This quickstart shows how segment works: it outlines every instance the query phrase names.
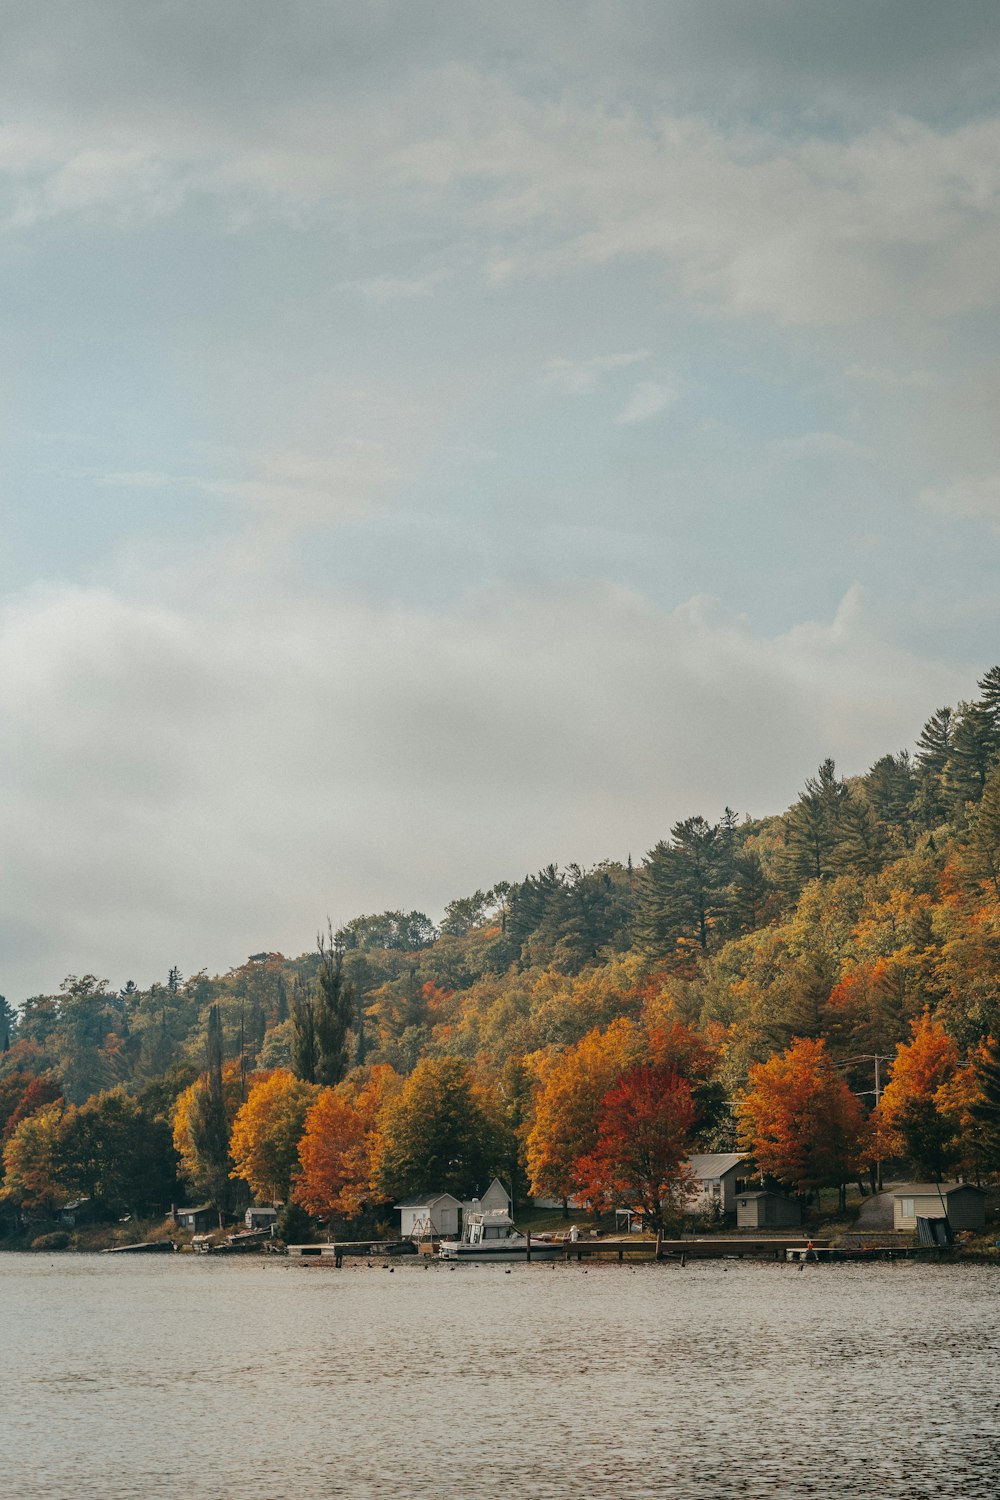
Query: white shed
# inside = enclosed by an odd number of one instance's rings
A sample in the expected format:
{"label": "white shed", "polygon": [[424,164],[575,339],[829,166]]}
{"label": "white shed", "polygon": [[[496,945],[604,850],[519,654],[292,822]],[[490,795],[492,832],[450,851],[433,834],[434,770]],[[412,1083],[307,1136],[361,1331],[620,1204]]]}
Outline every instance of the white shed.
{"label": "white shed", "polygon": [[973,1230],[985,1227],[985,1190],[971,1184],[959,1183],[911,1183],[898,1186],[893,1193],[893,1227],[897,1230],[915,1230],[917,1217],[946,1218],[952,1230]]}
{"label": "white shed", "polygon": [[448,1192],[409,1199],[395,1205],[401,1214],[401,1235],[403,1239],[425,1237],[435,1238],[456,1236],[460,1232],[462,1202]]}

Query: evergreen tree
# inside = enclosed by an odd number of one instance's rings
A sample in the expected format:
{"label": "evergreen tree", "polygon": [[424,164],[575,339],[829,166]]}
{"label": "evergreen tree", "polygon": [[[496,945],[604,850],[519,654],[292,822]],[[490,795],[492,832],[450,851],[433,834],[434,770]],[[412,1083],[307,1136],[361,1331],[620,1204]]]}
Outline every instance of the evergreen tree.
{"label": "evergreen tree", "polygon": [[974,1065],[974,1075],[980,1097],[970,1106],[970,1112],[979,1129],[979,1148],[987,1170],[1000,1173],[1000,1041],[990,1038],[983,1051],[976,1059]]}
{"label": "evergreen tree", "polygon": [[952,710],[949,706],[937,710],[925,724],[918,739],[915,761],[918,787],[916,801],[917,811],[925,827],[931,829],[937,827],[947,819],[950,807],[944,784],[944,773],[950,759],[954,729]]}
{"label": "evergreen tree", "polygon": [[679,942],[694,942],[702,952],[707,951],[714,926],[725,908],[718,826],[709,824],[702,816],[693,816],[673,826],[670,843],[660,841],[647,855],[640,875],[634,931],[640,944],[651,955],[663,956],[673,951]]}
{"label": "evergreen tree", "polygon": [[917,792],[917,779],[910,753],[905,750],[898,755],[887,754],[873,764],[864,781],[864,793],[876,817],[886,830],[894,844],[908,846],[912,841],[912,824],[915,810],[914,805]]}
{"label": "evergreen tree", "polygon": [[343,1078],[348,1066],[348,1034],[355,1020],[353,985],[343,972],[344,951],[334,940],[331,927],[328,923],[328,937],[318,936],[320,967],[314,1004],[314,1024],[316,1053],[315,1074],[315,1082],[328,1086],[337,1085]]}
{"label": "evergreen tree", "polygon": [[955,718],[949,756],[942,777],[943,789],[949,800],[953,817],[958,821],[964,820],[966,804],[978,802],[982,796],[990,770],[996,758],[994,727],[987,711],[977,703],[962,703]]}
{"label": "evergreen tree", "polygon": [[292,1064],[294,1073],[304,1081],[311,1083],[317,1082],[317,1066],[318,1058],[314,1010],[312,998],[297,977],[294,981],[291,1004],[291,1014],[293,1023]]}
{"label": "evergreen tree", "polygon": [[804,790],[785,818],[785,849],[784,870],[787,881],[793,889],[799,888],[808,880],[824,878],[837,872],[836,854],[842,814],[849,794],[845,782],[837,777],[834,760],[828,758],[821,765],[816,776],[808,778]]}
{"label": "evergreen tree", "polygon": [[230,1180],[229,1132],[222,1078],[223,1044],[219,1006],[215,1003],[209,1008],[207,1034],[207,1074],[204,1085],[196,1094],[192,1118],[192,1137],[197,1152],[205,1167],[204,1179],[209,1198],[219,1211],[221,1219],[229,1204],[231,1187]]}

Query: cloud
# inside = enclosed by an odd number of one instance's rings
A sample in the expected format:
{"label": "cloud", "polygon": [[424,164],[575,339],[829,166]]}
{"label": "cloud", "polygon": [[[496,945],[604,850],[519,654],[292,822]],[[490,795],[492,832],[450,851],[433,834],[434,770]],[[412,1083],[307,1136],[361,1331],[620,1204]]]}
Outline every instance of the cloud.
{"label": "cloud", "polygon": [[[908,114],[787,132],[665,101],[653,108],[641,93],[641,74],[619,78],[603,98],[594,99],[595,73],[571,74],[539,92],[527,67],[503,72],[472,53],[434,58],[418,48],[409,67],[392,51],[391,85],[372,74],[363,90],[305,87],[297,99],[284,89],[280,69],[252,126],[234,103],[227,115],[203,92],[192,110],[181,107],[182,92],[147,111],[113,91],[71,121],[62,121],[56,99],[46,111],[21,98],[0,147],[0,172],[7,176],[7,225],[26,230],[53,216],[95,215],[112,224],[174,213],[192,202],[217,205],[231,231],[275,217],[290,225],[402,242],[415,236],[478,264],[493,282],[628,261],[658,268],[668,289],[742,316],[764,315],[791,326],[857,326],[876,319],[939,318],[1000,304],[995,267],[1000,257],[1000,121],[993,113],[957,123],[930,123]],[[374,301],[428,295],[437,275],[403,269],[355,280]]]}
{"label": "cloud", "polygon": [[635,365],[649,359],[650,351],[642,349],[636,351],[594,356],[581,360],[572,360],[562,357],[550,359],[544,367],[543,378],[546,383],[569,394],[591,394],[608,373]]}
{"label": "cloud", "polygon": [[978,476],[964,476],[939,487],[928,487],[921,492],[920,500],[927,509],[942,516],[955,518],[983,520],[1000,525],[1000,475],[994,474]]}
{"label": "cloud", "polygon": [[636,385],[624,407],[615,418],[616,424],[627,425],[641,423],[661,413],[677,399],[676,391],[672,386],[654,382],[642,382]]}
{"label": "cloud", "polygon": [[642,853],[678,818],[698,809],[715,816],[724,802],[759,813],[785,806],[821,757],[832,753],[849,773],[912,738],[930,705],[953,695],[955,674],[878,639],[855,590],[830,623],[808,622],[769,638],[707,599],[664,612],[632,593],[605,587],[481,594],[450,615],[415,609],[371,610],[358,601],[263,591],[248,577],[239,588],[207,562],[167,585],[151,580],[145,597],[84,588],[38,590],[7,610],[0,626],[0,665],[6,688],[0,716],[0,830],[7,853],[0,877],[0,928],[9,994],[53,987],[71,969],[145,981],[171,965],[224,967],[265,946],[300,952],[327,911],[338,921],[364,910],[411,905],[435,911],[462,890],[558,861]]}
{"label": "cloud", "polygon": [[159,470],[105,470],[89,468],[72,472],[114,489],[188,491],[228,503],[243,511],[278,520],[290,528],[330,525],[365,514],[373,508],[399,476],[378,444],[358,440],[341,444],[340,451],[320,457],[295,453],[243,455],[252,464],[253,474],[227,478]]}

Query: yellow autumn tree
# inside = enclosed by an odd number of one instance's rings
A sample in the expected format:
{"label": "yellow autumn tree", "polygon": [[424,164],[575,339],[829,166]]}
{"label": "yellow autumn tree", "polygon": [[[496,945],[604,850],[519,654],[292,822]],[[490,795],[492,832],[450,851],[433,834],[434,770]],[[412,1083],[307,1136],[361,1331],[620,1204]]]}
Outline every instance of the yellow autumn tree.
{"label": "yellow autumn tree", "polygon": [[59,1172],[61,1128],[63,1113],[61,1101],[45,1106],[22,1120],[5,1143],[3,1153],[4,1178],[2,1192],[3,1197],[25,1208],[50,1211],[64,1191]]}
{"label": "yellow autumn tree", "polygon": [[265,1078],[255,1083],[234,1119],[230,1141],[232,1176],[246,1181],[258,1201],[286,1201],[298,1167],[298,1150],[308,1111],[320,1092],[319,1087],[302,1080],[286,1069],[277,1069]]}

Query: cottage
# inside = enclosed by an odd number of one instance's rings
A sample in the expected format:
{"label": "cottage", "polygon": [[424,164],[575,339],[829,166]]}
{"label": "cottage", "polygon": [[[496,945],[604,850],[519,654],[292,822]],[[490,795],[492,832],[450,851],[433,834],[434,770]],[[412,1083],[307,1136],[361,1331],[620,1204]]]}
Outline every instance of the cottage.
{"label": "cottage", "polygon": [[464,1214],[474,1211],[481,1212],[500,1211],[510,1213],[511,1203],[510,1196],[498,1178],[494,1177],[484,1193],[479,1197],[463,1202],[462,1207]]}
{"label": "cottage", "polygon": [[461,1225],[462,1202],[448,1192],[412,1198],[396,1204],[395,1208],[401,1213],[401,1238],[437,1238],[458,1236]]}
{"label": "cottage", "polygon": [[912,1183],[900,1185],[893,1192],[893,1229],[915,1231],[917,1218],[946,1218],[952,1230],[976,1230],[985,1228],[985,1190],[967,1183]]}
{"label": "cottage", "polygon": [[245,1225],[248,1230],[255,1230],[270,1229],[275,1225],[277,1217],[277,1210],[271,1206],[265,1206],[251,1205],[246,1209],[244,1217]]}
{"label": "cottage", "polygon": [[736,1215],[738,1228],[754,1228],[796,1226],[802,1223],[801,1205],[797,1200],[776,1192],[765,1190],[757,1190],[750,1192],[739,1192],[736,1198]]}
{"label": "cottage", "polygon": [[177,1225],[181,1228],[198,1233],[214,1228],[218,1226],[218,1213],[213,1205],[206,1203],[198,1206],[178,1208],[175,1212]]}
{"label": "cottage", "polygon": [[746,1168],[742,1165],[748,1160],[747,1153],[710,1153],[693,1155],[686,1164],[694,1178],[685,1207],[689,1213],[705,1213],[715,1210],[727,1216],[735,1215],[736,1209],[736,1196],[746,1174]]}

